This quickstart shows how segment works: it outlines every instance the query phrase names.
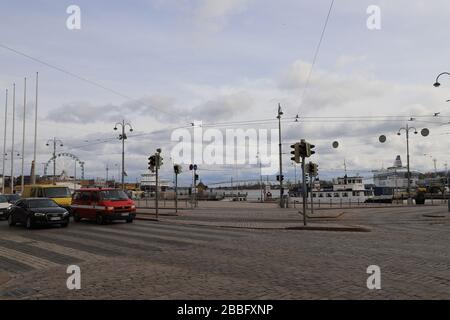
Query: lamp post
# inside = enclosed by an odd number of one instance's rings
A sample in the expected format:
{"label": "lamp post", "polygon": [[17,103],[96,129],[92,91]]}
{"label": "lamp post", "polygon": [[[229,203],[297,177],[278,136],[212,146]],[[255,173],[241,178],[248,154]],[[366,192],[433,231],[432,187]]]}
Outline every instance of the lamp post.
{"label": "lamp post", "polygon": [[[13,109],[12,116],[12,131],[11,150],[11,154],[14,154],[15,126],[15,82],[13,85],[13,92],[12,105]],[[15,157],[11,156],[11,184],[10,182],[11,191],[12,195],[14,192],[14,158]]]}
{"label": "lamp post", "polygon": [[7,125],[7,119],[8,99],[8,89],[6,89],[5,111],[5,117],[4,130],[3,149],[2,168],[2,192],[4,195],[5,191],[5,167],[6,145]]}
{"label": "lamp post", "polygon": [[[409,139],[410,131],[414,129],[414,134],[418,134],[418,130],[414,127],[410,127],[408,123],[407,123],[405,127],[400,128],[396,135],[400,136],[402,131],[405,131],[406,140],[407,162],[407,186],[408,204],[411,204],[411,181],[410,162],[409,143]],[[421,131],[421,135],[425,137],[429,135],[429,129],[425,128],[424,127]],[[382,143],[386,142],[386,137],[383,135],[379,137],[379,141]]]}
{"label": "lamp post", "polygon": [[281,117],[283,114],[280,103],[279,105],[278,103],[278,111],[277,115],[279,131],[279,173],[280,193],[280,207],[283,207],[283,196],[284,192],[283,185],[283,181],[282,162],[282,151],[281,132]]}
{"label": "lamp post", "polygon": [[51,143],[53,147],[53,157],[52,155],[53,163],[53,183],[55,186],[56,182],[56,151],[57,143],[59,143],[59,147],[63,147],[63,142],[55,137],[52,138],[54,139],[49,139],[46,144],[46,146],[50,146]]}
{"label": "lamp post", "polygon": [[424,156],[428,156],[431,160],[432,159],[434,167],[434,171],[436,175],[437,173],[437,159],[432,156],[433,155],[428,154],[424,154]]}
{"label": "lamp post", "polygon": [[125,141],[127,138],[127,134],[126,136],[125,130],[127,126],[129,127],[129,131],[132,133],[133,129],[130,123],[125,123],[124,119],[122,122],[119,122],[115,124],[114,130],[118,130],[117,126],[121,126],[122,132],[119,136],[119,140],[122,140],[122,169],[121,178],[122,190],[126,189],[125,188],[124,178],[125,174]]}
{"label": "lamp post", "polygon": [[443,75],[449,75],[450,77],[450,73],[448,72],[443,72],[441,73],[437,76],[434,84],[433,83],[434,87],[439,87],[441,85],[439,81],[439,78]]}

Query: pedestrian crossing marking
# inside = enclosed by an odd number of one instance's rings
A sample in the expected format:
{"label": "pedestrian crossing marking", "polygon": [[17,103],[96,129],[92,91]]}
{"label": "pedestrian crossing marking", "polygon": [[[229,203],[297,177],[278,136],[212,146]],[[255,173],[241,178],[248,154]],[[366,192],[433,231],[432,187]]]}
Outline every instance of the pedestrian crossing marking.
{"label": "pedestrian crossing marking", "polygon": [[43,269],[55,267],[59,266],[59,264],[40,258],[14,250],[5,248],[0,246],[0,256],[13,260],[17,261],[21,263],[29,266],[35,269]]}

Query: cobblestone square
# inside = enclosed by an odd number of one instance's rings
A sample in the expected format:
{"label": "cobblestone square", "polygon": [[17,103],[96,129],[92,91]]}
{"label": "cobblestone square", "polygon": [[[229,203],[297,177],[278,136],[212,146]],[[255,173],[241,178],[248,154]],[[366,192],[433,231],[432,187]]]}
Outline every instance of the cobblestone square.
{"label": "cobblestone square", "polygon": [[[29,230],[19,227],[8,228],[6,221],[0,222],[0,299],[422,299],[450,299],[450,252],[448,245],[450,238],[450,219],[448,215],[438,216],[446,211],[444,206],[345,209],[340,218],[310,219],[310,223],[324,225],[365,226],[371,232],[324,231],[283,229],[282,225],[301,225],[301,218],[296,209],[285,209],[256,205],[231,205],[235,207],[202,207],[194,211],[186,210],[178,216],[161,216],[160,222],[140,220],[132,224],[118,223],[101,226],[89,222],[73,223],[66,229],[52,228]],[[81,290],[68,290],[66,284],[68,276],[66,268],[74,264],[81,267]],[[368,265],[378,265],[381,270],[381,290],[369,290],[365,284],[369,276],[366,272]],[[332,216],[337,210],[321,210],[316,214]]]}

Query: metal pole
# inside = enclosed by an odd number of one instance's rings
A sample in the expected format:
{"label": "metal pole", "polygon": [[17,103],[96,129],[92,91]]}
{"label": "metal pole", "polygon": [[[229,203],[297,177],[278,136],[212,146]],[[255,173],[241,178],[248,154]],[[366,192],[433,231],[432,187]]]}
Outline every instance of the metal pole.
{"label": "metal pole", "polygon": [[259,158],[260,162],[259,164],[260,170],[260,194],[261,202],[265,201],[264,200],[263,198],[264,196],[263,192],[262,179],[262,167],[261,158]]}
{"label": "metal pole", "polygon": [[54,137],[53,140],[53,183],[55,186],[56,182],[56,137]]}
{"label": "metal pole", "polygon": [[159,154],[157,153],[155,154],[156,160],[156,181],[155,186],[156,184],[155,199],[156,217],[157,221],[158,219],[158,210],[159,212],[158,203],[158,188],[159,184],[158,184],[159,162]]}
{"label": "metal pole", "polygon": [[31,184],[35,184],[36,182],[36,158],[37,138],[37,121],[38,101],[38,77],[39,75],[37,71],[36,73],[36,93],[35,106],[35,110],[34,139],[34,149],[32,167],[31,180]]}
{"label": "metal pole", "polygon": [[192,185],[191,192],[191,208],[194,208],[194,184],[195,174],[194,172],[196,171],[192,170],[193,174],[192,179],[192,183],[191,187]]}
{"label": "metal pole", "polygon": [[75,159],[74,166],[74,192],[76,189],[76,166],[77,162]]}
{"label": "metal pole", "polygon": [[13,105],[12,124],[12,135],[11,154],[11,182],[10,184],[11,188],[11,192],[13,195],[14,191],[14,150],[15,124],[15,82],[13,85]]}
{"label": "metal pole", "polygon": [[25,138],[26,118],[26,96],[27,80],[28,79],[24,78],[24,96],[23,115],[23,127],[22,152],[21,174],[21,192],[23,195],[24,189],[24,183],[25,185],[24,178],[24,169],[25,149]]}
{"label": "metal pole", "polygon": [[178,175],[179,174],[175,173],[175,210],[176,214],[178,211],[178,198],[177,189],[178,179]]}
{"label": "metal pole", "polygon": [[195,193],[194,197],[195,201],[195,208],[199,207],[198,206],[198,197],[197,193],[196,180],[196,169],[194,169],[194,189]]}
{"label": "metal pole", "polygon": [[7,125],[7,119],[8,99],[8,89],[6,89],[5,111],[5,115],[4,134],[3,150],[2,165],[2,192],[4,195],[5,191],[5,165],[6,149],[6,145]]}
{"label": "metal pole", "polygon": [[311,214],[315,213],[314,212],[313,205],[313,177],[310,173],[310,192],[311,208]]}
{"label": "metal pole", "polygon": [[407,123],[406,128],[406,135],[407,153],[407,189],[408,201],[407,199],[408,204],[411,204],[410,184],[411,175],[410,172],[410,164],[409,145],[409,126]]}
{"label": "metal pole", "polygon": [[302,186],[303,200],[303,221],[305,226],[307,225],[307,221],[306,214],[307,216],[306,207],[306,202],[307,200],[306,195],[307,197],[306,188],[306,184],[305,165],[305,157],[302,157],[302,162],[301,166],[302,172],[302,180],[303,188]]}
{"label": "metal pole", "polygon": [[282,174],[283,176],[282,169],[282,151],[281,132],[281,115],[283,114],[281,110],[281,106],[279,103],[278,108],[278,114],[277,119],[278,117],[279,135],[279,171],[280,171],[279,175],[280,189],[280,207],[283,207],[283,196],[284,192],[283,187],[283,183]]}
{"label": "metal pole", "polygon": [[123,119],[122,124],[122,174],[121,176],[122,190],[125,190],[124,180],[125,164],[125,154],[124,150],[125,146],[125,123]]}

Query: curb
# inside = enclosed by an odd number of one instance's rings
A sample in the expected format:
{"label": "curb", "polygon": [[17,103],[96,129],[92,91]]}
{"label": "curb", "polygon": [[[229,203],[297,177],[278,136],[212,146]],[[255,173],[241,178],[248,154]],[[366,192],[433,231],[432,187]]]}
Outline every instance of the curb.
{"label": "curb", "polygon": [[450,217],[450,215],[446,214],[422,214],[423,217],[439,218],[443,218]]}
{"label": "curb", "polygon": [[167,223],[177,225],[190,226],[203,227],[226,228],[238,229],[257,230],[299,230],[322,231],[347,232],[371,232],[370,228],[359,226],[321,226],[315,225],[305,226],[301,225],[297,226],[276,227],[254,226],[223,225],[208,224],[190,223],[183,223],[177,222],[173,220],[161,220],[146,218],[136,218],[137,220],[150,221],[155,221]]}
{"label": "curb", "polygon": [[344,232],[371,232],[371,229],[367,228],[368,227],[354,226],[310,226],[306,225],[308,226],[288,227],[284,229],[289,230],[302,230],[321,231],[325,231]]}

